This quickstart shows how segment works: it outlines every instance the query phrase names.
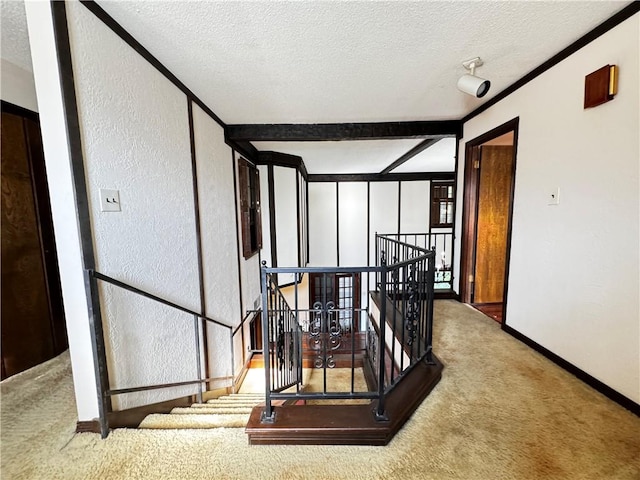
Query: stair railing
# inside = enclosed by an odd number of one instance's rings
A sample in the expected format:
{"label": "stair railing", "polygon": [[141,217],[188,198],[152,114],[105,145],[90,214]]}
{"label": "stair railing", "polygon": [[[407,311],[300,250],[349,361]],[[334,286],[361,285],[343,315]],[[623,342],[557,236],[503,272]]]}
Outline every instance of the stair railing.
{"label": "stair railing", "polygon": [[[275,422],[275,411],[272,405],[272,400],[309,400],[366,399],[378,401],[374,413],[376,419],[385,421],[385,398],[414,366],[423,361],[433,363],[431,347],[432,340],[435,252],[388,237],[376,235],[377,265],[372,267],[309,267],[273,268],[261,266],[263,301],[262,315],[265,364],[265,389],[266,403],[262,418],[262,422]],[[332,302],[318,302],[307,309],[298,308],[299,279],[304,275],[316,275],[321,277],[320,288],[325,288],[325,276],[355,276],[365,274],[374,276],[376,291],[380,304],[378,325],[372,330],[367,310],[344,305],[342,310],[350,309],[351,326],[348,341],[339,336],[339,325],[335,321],[341,309]],[[293,383],[273,383],[273,368],[280,368],[278,353],[279,339],[285,339],[285,352],[295,337],[292,331],[297,331],[301,341],[293,347],[297,352],[303,352],[302,338],[307,338],[307,342],[321,342],[321,361],[315,364],[316,368],[323,368],[324,386],[321,392],[307,392],[299,388],[302,377],[284,376]],[[335,346],[345,341],[350,344],[350,359],[343,360],[351,369],[351,391],[327,391],[327,368],[332,368],[330,361]],[[354,385],[355,353],[356,349],[367,358],[375,378],[376,387],[374,391],[356,391]],[[294,308],[290,306],[277,283],[277,274],[293,274]],[[299,354],[295,367],[297,372],[302,372],[303,355]],[[354,319],[359,316],[368,319],[356,329]],[[296,384],[296,391],[284,391]],[[320,326],[314,331],[309,324]]]}
{"label": "stair railing", "polygon": [[[111,398],[118,395],[153,390],[192,385],[198,385],[197,401],[202,404],[203,386],[210,382],[221,379],[217,377],[205,378],[202,373],[202,365],[201,358],[202,354],[200,332],[206,322],[225,328],[229,334],[231,352],[230,369],[233,375],[234,356],[233,341],[233,328],[223,323],[133,286],[93,270],[88,270],[87,275],[94,297],[92,316],[94,335],[94,360],[97,364],[96,368],[99,382],[98,391],[100,401],[99,416],[100,429],[102,438],[106,437],[109,432],[108,414],[112,412]],[[163,305],[180,312],[190,315],[193,319],[195,352],[196,378],[177,382],[171,382],[149,385],[141,385],[123,388],[112,388],[110,383],[107,358],[105,348],[103,333],[103,322],[97,298],[98,286],[98,281],[101,281]]]}

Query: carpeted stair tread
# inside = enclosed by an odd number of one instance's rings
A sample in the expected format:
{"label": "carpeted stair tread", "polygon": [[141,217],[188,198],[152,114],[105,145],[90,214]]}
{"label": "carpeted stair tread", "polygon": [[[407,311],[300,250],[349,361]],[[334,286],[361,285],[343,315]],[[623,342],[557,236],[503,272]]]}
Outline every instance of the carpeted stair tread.
{"label": "carpeted stair tread", "polygon": [[250,414],[253,408],[254,407],[212,407],[214,408],[204,406],[204,408],[196,407],[176,407],[171,410],[171,414],[195,414],[199,415],[204,414]]}
{"label": "carpeted stair tread", "polygon": [[196,429],[219,428],[244,428],[248,421],[250,414],[155,414],[151,414],[144,419],[139,426],[140,429]]}
{"label": "carpeted stair tread", "polygon": [[238,407],[252,407],[264,402],[258,402],[260,401],[252,402],[226,402],[210,401],[202,405],[212,406],[231,407],[231,406]]}

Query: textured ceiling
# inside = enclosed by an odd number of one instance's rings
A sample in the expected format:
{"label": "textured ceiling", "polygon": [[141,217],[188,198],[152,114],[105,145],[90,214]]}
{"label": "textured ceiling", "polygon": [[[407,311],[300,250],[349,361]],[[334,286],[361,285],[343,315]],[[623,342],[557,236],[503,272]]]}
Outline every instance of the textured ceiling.
{"label": "textured ceiling", "polygon": [[[316,123],[458,119],[548,59],[625,6],[628,2],[595,1],[591,2],[501,2],[355,1],[276,1],[142,2],[99,0],[99,4],[169,68],[227,123]],[[455,88],[457,78],[465,72],[460,62],[475,56],[481,56],[486,63],[476,73],[493,81],[490,93],[480,101],[462,93]]]}
{"label": "textured ceiling", "polygon": [[[97,2],[227,123],[294,123],[373,122],[459,119],[626,6],[628,2],[596,1],[587,2],[531,1],[327,1],[101,1]],[[260,142],[255,145],[261,149],[302,155],[311,173],[377,173],[416,144],[419,140],[383,141],[325,142],[302,143]],[[1,0],[2,32],[2,57],[25,69],[32,70],[23,1]],[[447,171],[454,153],[449,140],[441,141],[394,171]],[[482,99],[475,99],[456,90],[456,79],[465,72],[460,62],[475,56],[481,56],[485,63],[476,73],[492,81],[491,91]]]}
{"label": "textured ceiling", "polygon": [[314,174],[378,173],[399,157],[422,141],[421,139],[369,140],[317,142],[252,142],[260,151],[274,151],[301,156],[309,173]]}
{"label": "textured ceiling", "polygon": [[28,71],[32,71],[32,67],[26,20],[25,7],[22,1],[1,0],[0,3],[0,52],[2,58]]}

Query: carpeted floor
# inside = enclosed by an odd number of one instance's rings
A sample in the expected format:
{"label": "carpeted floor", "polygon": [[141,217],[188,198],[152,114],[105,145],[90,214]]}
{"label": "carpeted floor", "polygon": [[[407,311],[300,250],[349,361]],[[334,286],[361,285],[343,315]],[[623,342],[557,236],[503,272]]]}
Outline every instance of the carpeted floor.
{"label": "carpeted floor", "polygon": [[116,430],[104,441],[94,434],[73,434],[76,420],[70,371],[67,354],[1,383],[1,476],[3,480],[36,479],[379,479],[630,479],[640,479],[640,419],[612,402],[500,330],[497,323],[471,308],[451,301],[437,301],[436,306],[434,349],[446,365],[441,382],[387,447],[249,446],[242,428],[203,430]]}

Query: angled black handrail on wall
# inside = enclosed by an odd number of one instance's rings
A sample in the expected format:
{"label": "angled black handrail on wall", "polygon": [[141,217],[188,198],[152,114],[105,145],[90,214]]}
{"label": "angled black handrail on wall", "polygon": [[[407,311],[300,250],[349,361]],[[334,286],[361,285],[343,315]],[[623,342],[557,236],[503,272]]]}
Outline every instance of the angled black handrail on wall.
{"label": "angled black handrail on wall", "polygon": [[[109,379],[108,366],[105,361],[105,365],[100,365],[100,370],[105,373],[101,383],[105,388],[98,388],[98,394],[101,401],[108,406],[101,415],[99,419],[102,439],[109,434],[108,414],[112,412],[110,402],[105,401],[116,395],[183,386],[198,385],[197,401],[202,403],[203,386],[212,381],[220,379],[215,377],[203,378],[201,367],[200,322],[204,321],[224,328],[229,332],[231,352],[230,364],[232,373],[234,364],[233,337],[235,332],[232,326],[226,324],[169,301],[160,297],[94,270],[88,270],[87,274],[93,290],[98,292],[98,281],[102,281],[135,294],[192,316],[194,321],[197,379],[177,382],[172,382],[150,385],[143,385],[125,388],[111,388]],[[98,321],[100,325],[104,326],[103,319],[99,316],[93,321]],[[106,359],[106,354],[100,357]]]}

